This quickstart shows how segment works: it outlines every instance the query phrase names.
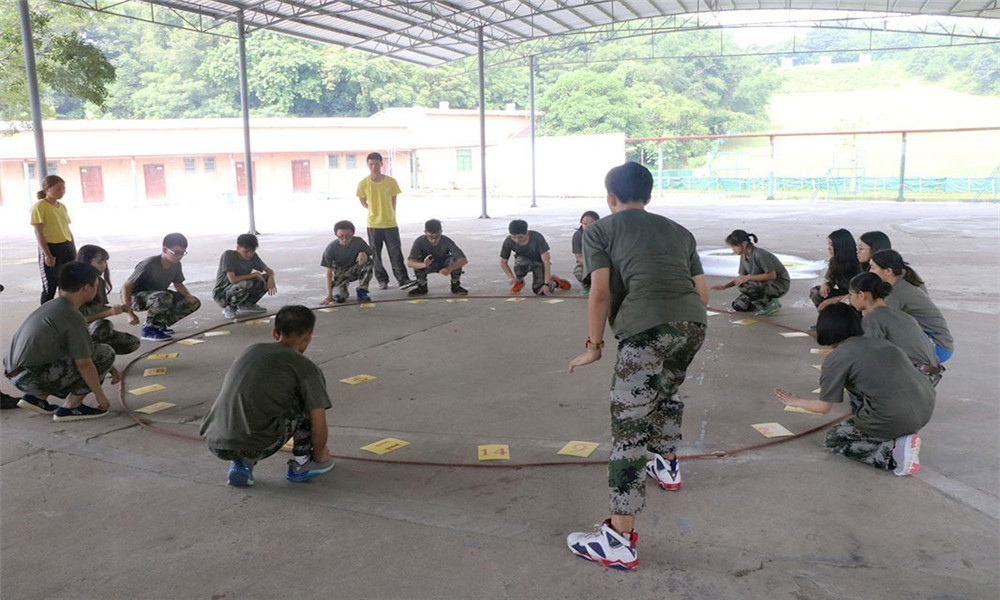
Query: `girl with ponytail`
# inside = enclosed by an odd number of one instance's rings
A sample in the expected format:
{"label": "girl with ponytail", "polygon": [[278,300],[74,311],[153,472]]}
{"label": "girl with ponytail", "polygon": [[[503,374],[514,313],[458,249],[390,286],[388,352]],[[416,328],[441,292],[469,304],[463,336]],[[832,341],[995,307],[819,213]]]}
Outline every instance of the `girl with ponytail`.
{"label": "girl with ponytail", "polygon": [[42,189],[36,193],[38,201],[31,208],[30,224],[34,227],[38,248],[39,268],[42,282],[41,305],[54,298],[58,282],[58,275],[62,266],[74,260],[76,253],[73,235],[69,228],[70,220],[66,207],[60,201],[66,191],[64,180],[56,175],[48,175],[41,181]]}
{"label": "girl with ponytail", "polygon": [[770,252],[755,245],[759,238],[754,234],[739,229],[734,231],[724,240],[734,253],[740,256],[738,276],[724,285],[712,286],[713,290],[723,290],[737,285],[741,293],[732,303],[733,310],[741,312],[754,311],[757,316],[769,316],[775,314],[781,307],[779,299],[788,292],[790,285],[790,278],[787,270],[778,258]]}

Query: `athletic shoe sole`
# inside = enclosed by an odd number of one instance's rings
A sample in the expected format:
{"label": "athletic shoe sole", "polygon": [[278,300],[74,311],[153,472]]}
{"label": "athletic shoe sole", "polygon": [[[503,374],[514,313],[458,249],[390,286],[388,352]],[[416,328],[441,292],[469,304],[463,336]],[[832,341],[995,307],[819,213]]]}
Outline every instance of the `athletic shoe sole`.
{"label": "athletic shoe sole", "polygon": [[675,491],[681,489],[682,482],[666,482],[656,474],[655,469],[652,465],[647,464],[646,473],[650,478],[654,479],[661,488],[662,489],[668,491]]}
{"label": "athletic shoe sole", "polygon": [[416,285],[417,285],[417,281],[415,280],[411,280],[406,282],[399,285],[400,290],[401,289],[407,289]]}
{"label": "athletic shoe sole", "polygon": [[74,415],[62,416],[53,415],[52,420],[56,422],[66,422],[90,420],[106,417],[109,413],[105,411],[98,414]]}
{"label": "athletic shoe sole", "polygon": [[46,415],[52,415],[58,407],[53,407],[50,411],[29,402],[22,398],[18,401],[17,405],[19,408],[26,409],[37,414]]}
{"label": "athletic shoe sole", "polygon": [[921,445],[921,438],[917,435],[913,435],[909,443],[909,447],[904,450],[904,464],[901,472],[893,471],[896,476],[906,476],[915,474],[920,470],[919,456],[919,452]]}
{"label": "athletic shoe sole", "polygon": [[334,468],[335,464],[331,462],[329,466],[323,469],[318,469],[309,471],[302,473],[295,473],[291,470],[286,476],[286,480],[294,482],[303,482],[329,472]]}

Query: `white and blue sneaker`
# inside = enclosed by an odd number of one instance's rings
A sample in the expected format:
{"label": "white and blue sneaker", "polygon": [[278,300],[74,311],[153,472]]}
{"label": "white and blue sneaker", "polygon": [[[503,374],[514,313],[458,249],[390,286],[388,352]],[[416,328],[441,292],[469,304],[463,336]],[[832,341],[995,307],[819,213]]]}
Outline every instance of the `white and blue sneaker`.
{"label": "white and blue sneaker", "polygon": [[253,465],[245,463],[241,460],[234,460],[229,468],[227,484],[234,487],[248,487],[254,485],[253,472]]}
{"label": "white and blue sneaker", "polygon": [[647,475],[655,480],[663,490],[676,490],[680,489],[682,480],[677,459],[668,460],[658,454],[653,453],[653,458],[648,461],[646,467],[646,471]]}
{"label": "white and blue sneaker", "polygon": [[303,482],[328,472],[333,468],[335,463],[332,459],[322,462],[317,462],[311,459],[304,464],[300,465],[293,459],[288,460],[288,471],[285,478],[289,481],[298,482]]}
{"label": "white and blue sneaker", "polygon": [[895,464],[894,474],[897,476],[906,476],[915,474],[920,469],[919,456],[919,452],[921,444],[921,440],[918,434],[915,433],[897,438],[892,453]]}
{"label": "white and blue sneaker", "polygon": [[611,527],[610,518],[590,532],[580,532],[572,533],[567,536],[567,547],[576,555],[587,560],[598,562],[607,567],[623,570],[631,570],[638,566],[636,544],[638,537],[637,533],[633,531],[626,535],[620,534]]}

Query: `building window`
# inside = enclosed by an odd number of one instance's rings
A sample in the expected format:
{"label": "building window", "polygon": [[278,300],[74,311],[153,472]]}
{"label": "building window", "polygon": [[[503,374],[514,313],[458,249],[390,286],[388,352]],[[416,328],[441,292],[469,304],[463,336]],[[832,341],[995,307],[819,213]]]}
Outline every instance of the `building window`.
{"label": "building window", "polygon": [[339,154],[327,154],[328,163],[328,167],[334,169],[339,168]]}
{"label": "building window", "polygon": [[184,163],[184,173],[194,173],[196,169],[195,158],[187,158],[187,157],[183,159]]}
{"label": "building window", "polygon": [[203,165],[204,171],[208,173],[215,172],[216,165],[214,156],[207,156],[203,158]]}
{"label": "building window", "polygon": [[36,179],[37,177],[36,168],[36,164],[33,162],[27,162],[26,165],[27,179]]}
{"label": "building window", "polygon": [[472,153],[471,149],[458,149],[456,152],[456,156],[457,162],[456,167],[458,171],[472,171]]}
{"label": "building window", "polygon": [[347,154],[345,162],[346,164],[346,168],[351,169],[356,168],[356,154]]}
{"label": "building window", "polygon": [[48,176],[49,175],[54,175],[58,174],[58,163],[54,162],[46,162]]}

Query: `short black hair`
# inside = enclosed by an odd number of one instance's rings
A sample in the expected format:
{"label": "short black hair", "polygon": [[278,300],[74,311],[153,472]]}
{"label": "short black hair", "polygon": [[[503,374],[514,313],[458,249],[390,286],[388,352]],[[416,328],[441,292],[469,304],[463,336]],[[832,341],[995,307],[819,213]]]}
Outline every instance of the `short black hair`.
{"label": "short black hair", "polygon": [[870,272],[866,272],[857,275],[850,280],[849,285],[849,290],[856,293],[867,292],[871,294],[873,298],[880,299],[884,299],[892,293],[893,286],[876,275]]}
{"label": "short black hair", "polygon": [[259,245],[259,241],[256,235],[249,233],[238,235],[236,242],[238,247],[240,247],[252,250],[256,250]]}
{"label": "short black hair", "polygon": [[334,228],[334,232],[341,230],[350,230],[353,234],[356,230],[354,225],[351,221],[347,220],[342,220],[335,223]]}
{"label": "short black hair", "polygon": [[179,246],[186,249],[188,246],[188,240],[183,234],[175,232],[166,235],[163,239],[162,246],[166,248],[171,248],[174,246]]}
{"label": "short black hair", "polygon": [[429,233],[441,233],[442,229],[442,224],[440,220],[436,219],[430,219],[425,222],[425,231]]}
{"label": "short black hair", "polygon": [[61,290],[68,293],[73,293],[79,291],[83,286],[88,285],[96,286],[100,273],[97,268],[88,263],[80,261],[73,261],[63,265],[59,272],[58,281],[58,285]]}
{"label": "short black hair", "polygon": [[366,158],[366,162],[369,160],[375,160],[379,162],[383,162],[383,158],[381,154],[377,152],[372,152],[368,154]]}
{"label": "short black hair", "polygon": [[516,219],[511,221],[510,222],[508,228],[509,233],[512,235],[519,235],[524,234],[528,232],[528,225],[526,221],[521,219]]}
{"label": "short black hair", "polygon": [[638,163],[630,161],[611,169],[607,174],[605,180],[605,186],[608,193],[612,194],[621,202],[627,203],[644,202],[650,200],[653,183],[652,173],[645,167]]}
{"label": "short black hair", "polygon": [[278,334],[291,337],[297,337],[312,332],[315,324],[316,318],[313,312],[307,307],[300,305],[289,305],[281,308],[277,313],[275,318],[274,329]]}
{"label": "short black hair", "polygon": [[825,308],[819,314],[816,326],[817,342],[821,345],[829,346],[837,344],[851,337],[863,335],[862,320],[860,313],[852,307],[843,303],[836,303]]}

